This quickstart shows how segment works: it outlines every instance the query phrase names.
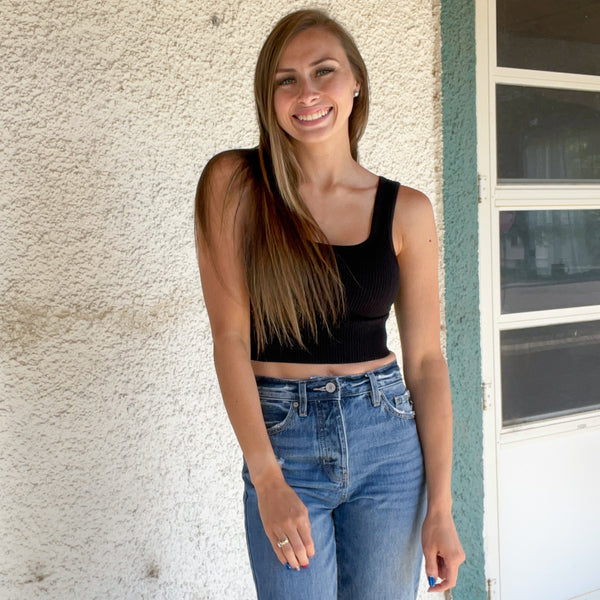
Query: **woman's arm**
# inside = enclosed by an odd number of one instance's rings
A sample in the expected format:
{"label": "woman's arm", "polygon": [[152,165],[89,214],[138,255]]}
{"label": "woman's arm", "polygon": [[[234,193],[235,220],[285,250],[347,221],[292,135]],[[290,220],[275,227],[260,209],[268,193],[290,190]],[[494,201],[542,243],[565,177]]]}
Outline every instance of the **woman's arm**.
{"label": "woman's arm", "polygon": [[[256,489],[263,526],[280,561],[294,568],[308,564],[308,558],[314,554],[307,509],[292,489],[286,483],[273,451],[264,423],[255,379],[250,360],[250,327],[249,304],[245,283],[241,250],[241,219],[243,211],[237,212],[237,201],[225,203],[226,189],[239,160],[223,154],[211,168],[205,188],[210,191],[202,201],[210,203],[208,225],[211,229],[211,248],[207,247],[203,236],[198,242],[198,259],[204,297],[212,331],[215,366],[225,407],[245,458],[251,480]],[[291,542],[281,549],[277,547],[277,541],[287,536]]]}
{"label": "woman's arm", "polygon": [[465,558],[454,524],[451,512],[452,428],[452,407],[448,371],[440,346],[440,323],[438,277],[438,246],[432,207],[427,197],[413,189],[400,187],[394,221],[394,235],[400,272],[400,290],[395,306],[401,340],[404,372],[414,403],[418,430],[424,457],[427,491],[427,511],[422,531],[422,540],[427,574],[431,577],[440,577],[443,581],[434,587],[434,591],[442,591],[455,586],[459,566]]}

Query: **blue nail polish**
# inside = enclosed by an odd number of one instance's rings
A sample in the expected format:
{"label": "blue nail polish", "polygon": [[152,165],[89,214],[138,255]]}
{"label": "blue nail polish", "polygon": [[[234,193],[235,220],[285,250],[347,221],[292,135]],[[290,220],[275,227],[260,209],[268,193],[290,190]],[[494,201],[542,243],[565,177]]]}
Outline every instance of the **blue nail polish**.
{"label": "blue nail polish", "polygon": [[430,587],[434,587],[436,584],[436,578],[432,576],[428,576],[428,582]]}
{"label": "blue nail polish", "polygon": [[290,567],[289,563],[286,562],[285,565],[288,570],[291,570],[291,565]]}

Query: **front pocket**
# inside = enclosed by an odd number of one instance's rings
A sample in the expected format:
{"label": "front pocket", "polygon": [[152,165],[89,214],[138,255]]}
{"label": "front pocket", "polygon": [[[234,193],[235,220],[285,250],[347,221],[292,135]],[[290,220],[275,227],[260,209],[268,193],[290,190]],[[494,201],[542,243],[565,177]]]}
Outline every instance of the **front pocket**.
{"label": "front pocket", "polygon": [[297,403],[290,400],[286,400],[268,399],[261,399],[261,406],[263,417],[268,434],[272,435],[280,432],[287,428],[292,421],[296,412]]}
{"label": "front pocket", "polygon": [[410,420],[415,418],[415,413],[413,403],[410,397],[410,390],[405,390],[404,392],[398,395],[391,395],[388,397],[382,390],[380,393],[382,399],[382,403],[387,411],[394,416],[403,419]]}

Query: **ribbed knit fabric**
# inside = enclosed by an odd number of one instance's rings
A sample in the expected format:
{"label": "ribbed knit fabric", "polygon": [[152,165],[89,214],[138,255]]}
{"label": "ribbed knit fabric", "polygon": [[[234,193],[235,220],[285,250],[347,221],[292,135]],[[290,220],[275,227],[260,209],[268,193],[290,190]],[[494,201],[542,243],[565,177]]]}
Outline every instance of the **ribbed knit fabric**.
{"label": "ribbed knit fabric", "polygon": [[306,349],[296,346],[283,346],[273,339],[258,355],[254,334],[252,338],[251,356],[253,360],[276,362],[305,363],[346,363],[367,361],[385,357],[389,352],[387,345],[386,322],[399,288],[399,271],[393,243],[392,227],[395,204],[399,183],[380,177],[374,204],[369,236],[365,241],[357,245],[333,247],[345,292],[347,309],[346,316],[334,327],[330,337],[324,327],[320,327],[316,341],[310,338],[308,332],[303,332]]}

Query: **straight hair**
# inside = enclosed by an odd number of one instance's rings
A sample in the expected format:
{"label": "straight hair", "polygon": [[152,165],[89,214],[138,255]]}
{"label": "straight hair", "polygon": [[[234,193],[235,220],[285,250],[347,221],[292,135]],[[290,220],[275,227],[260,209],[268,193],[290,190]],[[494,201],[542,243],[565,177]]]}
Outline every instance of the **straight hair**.
{"label": "straight hair", "polygon": [[[259,143],[257,149],[232,151],[237,164],[227,188],[224,209],[231,202],[237,202],[236,219],[240,206],[244,207],[242,252],[252,320],[252,333],[258,352],[274,337],[283,346],[299,345],[304,348],[303,330],[316,342],[318,329],[324,327],[327,332],[346,311],[344,291],[332,248],[308,209],[298,190],[303,176],[289,136],[278,124],[274,107],[275,75],[281,56],[288,43],[298,34],[311,28],[320,28],[335,36],[343,47],[355,78],[360,86],[360,93],[355,99],[348,125],[351,156],[358,160],[358,143],[366,128],[369,106],[368,77],[365,64],[352,37],[342,26],[321,10],[305,9],[288,14],[277,23],[267,38],[259,54],[254,76],[254,91],[259,130]],[[210,189],[209,182],[222,155],[216,155],[206,166],[198,184],[195,205],[195,229],[197,250],[204,241],[210,250],[212,243],[209,222]]]}

